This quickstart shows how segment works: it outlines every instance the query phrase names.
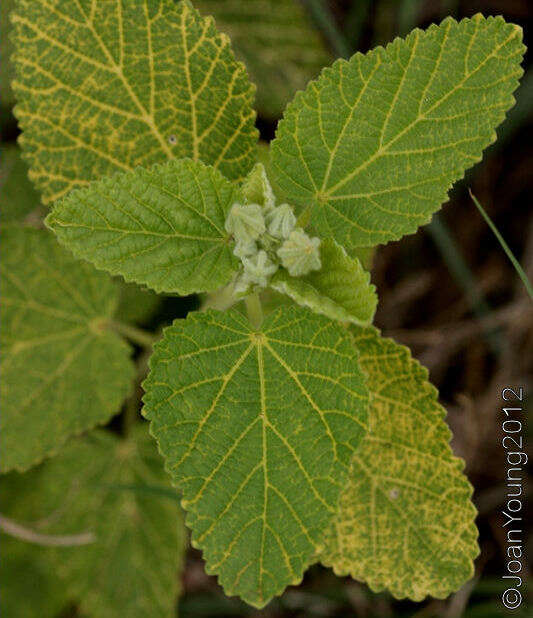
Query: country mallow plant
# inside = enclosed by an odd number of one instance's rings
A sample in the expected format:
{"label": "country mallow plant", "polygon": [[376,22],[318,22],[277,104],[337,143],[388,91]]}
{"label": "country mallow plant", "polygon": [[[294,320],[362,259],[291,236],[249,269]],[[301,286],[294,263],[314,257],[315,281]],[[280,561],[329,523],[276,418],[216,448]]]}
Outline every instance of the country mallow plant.
{"label": "country mallow plant", "polygon": [[[378,299],[360,252],[416,232],[446,202],[449,189],[482,155],[513,102],[524,51],[520,29],[497,16],[445,21],[328,67],[287,105],[265,164],[256,163],[253,92],[243,65],[234,59],[229,40],[187,2],[152,0],[127,3],[51,1],[18,0],[14,15],[16,114],[22,130],[20,141],[34,183],[51,209],[45,223],[63,247],[84,263],[69,257],[41,230],[18,229],[13,249],[27,241],[70,278],[68,291],[46,277],[64,277],[44,270],[38,282],[23,260],[6,260],[15,293],[40,296],[52,282],[58,295],[47,297],[51,320],[31,327],[76,332],[58,344],[114,359],[107,380],[64,384],[64,392],[80,389],[72,414],[61,409],[61,399],[41,412],[38,402],[27,410],[26,426],[39,411],[42,439],[27,439],[14,399],[7,402],[2,419],[4,469],[25,469],[56,453],[69,436],[109,420],[131,376],[123,344],[111,329],[114,302],[110,274],[162,293],[225,295],[227,309],[194,312],[167,327],[153,349],[145,382],[143,412],[172,482],[180,493],[193,546],[202,551],[208,573],[216,575],[225,592],[259,608],[301,580],[306,568],[318,562],[402,599],[445,598],[471,578],[478,549],[472,488],[449,445],[450,433],[426,370],[400,345],[382,336],[372,323]],[[285,297],[272,312],[262,309],[271,289]],[[7,314],[4,329],[23,320],[15,312]],[[43,356],[41,371],[50,370]]]}

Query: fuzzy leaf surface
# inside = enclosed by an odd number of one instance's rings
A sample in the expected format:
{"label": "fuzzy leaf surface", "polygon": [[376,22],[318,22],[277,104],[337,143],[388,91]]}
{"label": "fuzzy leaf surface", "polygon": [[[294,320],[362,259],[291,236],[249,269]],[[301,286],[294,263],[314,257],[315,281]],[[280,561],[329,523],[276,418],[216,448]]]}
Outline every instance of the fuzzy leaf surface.
{"label": "fuzzy leaf surface", "polygon": [[156,438],[174,483],[183,493],[182,505],[188,511],[187,524],[192,530],[192,544],[203,551],[208,573],[216,574],[228,595],[235,595],[260,608],[288,585],[298,583],[314,555],[333,514],[350,458],[366,429],[366,390],[354,347],[345,329],[331,321],[299,307],[283,307],[267,316],[260,330],[252,330],[246,318],[236,308],[224,313],[209,311],[175,321],[155,347],[145,384],[145,414],[151,421],[151,432]]}
{"label": "fuzzy leaf surface", "polygon": [[443,598],[460,588],[473,574],[473,559],[479,554],[475,522],[476,510],[471,501],[472,488],[463,472],[464,462],[454,456],[449,445],[451,433],[444,420],[445,411],[438,403],[436,389],[429,383],[427,370],[412,358],[408,349],[380,336],[376,329],[352,327],[350,331],[359,354],[359,363],[366,374],[370,398],[369,431],[354,454],[348,480],[340,498],[338,514],[326,538],[326,547],[321,560],[339,575],[349,575],[368,584],[373,591],[389,590],[395,597],[421,601],[426,595]]}
{"label": "fuzzy leaf surface", "polygon": [[212,20],[202,18],[189,2],[164,0],[73,2],[69,0],[17,0],[14,18],[16,80],[13,85],[18,102],[15,112],[23,132],[20,142],[31,167],[31,174],[46,202],[53,202],[73,189],[96,179],[139,166],[148,167],[171,158],[189,157],[217,167],[230,179],[242,179],[253,163],[257,133],[254,127],[255,114],[252,107],[254,92],[243,65],[235,60],[228,37],[218,33]]}
{"label": "fuzzy leaf surface", "polygon": [[357,53],[349,61],[338,60],[302,93],[298,93],[285,112],[272,145],[272,169],[275,179],[292,203],[312,208],[312,223],[322,236],[332,236],[350,252],[355,248],[385,243],[416,231],[446,201],[451,184],[461,178],[466,170],[481,159],[482,151],[496,139],[495,130],[515,101],[512,95],[522,74],[520,63],[524,50],[521,28],[500,18],[477,16],[457,22],[450,18],[423,31],[416,29],[405,39],[396,39],[384,49],[379,47],[364,55]]}
{"label": "fuzzy leaf surface", "polygon": [[101,325],[113,315],[117,300],[117,288],[105,275],[98,273],[89,265],[75,260],[57,244],[52,235],[43,230],[9,227],[4,230],[0,250],[1,254],[0,275],[2,327],[0,340],[2,347],[0,394],[1,398],[0,432],[1,470],[26,469],[59,450],[70,436],[105,422],[117,412],[130,387],[133,371],[129,346]]}
{"label": "fuzzy leaf surface", "polygon": [[358,259],[349,257],[341,246],[331,239],[325,239],[320,246],[321,269],[300,277],[291,277],[285,269],[280,269],[274,276],[270,284],[276,291],[286,294],[299,304],[308,307],[314,312],[323,314],[334,320],[364,325],[371,323],[377,304],[377,297],[374,286],[370,282],[370,275],[363,268]]}
{"label": "fuzzy leaf surface", "polygon": [[149,170],[141,168],[92,183],[89,187],[74,191],[55,205],[46,222],[61,242],[76,255],[113,274],[122,275],[125,280],[147,285],[158,292],[175,292],[187,294],[214,290],[229,281],[238,261],[233,255],[224,225],[227,213],[238,196],[238,189],[216,170],[189,159],[182,159],[155,166]]}
{"label": "fuzzy leaf surface", "polygon": [[23,476],[13,475],[10,479],[13,491],[7,496],[2,495],[2,510],[18,522],[33,522],[25,525],[42,534],[60,536],[90,533],[95,537],[94,542],[80,546],[44,548],[13,540],[24,547],[28,559],[40,554],[55,590],[58,580],[62,585],[64,603],[79,602],[82,615],[104,618],[141,617],[167,618],[172,615],[179,589],[178,577],[182,564],[185,537],[177,493],[170,486],[154,444],[144,423],[133,430],[126,439],[118,439],[108,432],[94,431],[85,438],[75,440],[56,457]]}
{"label": "fuzzy leaf surface", "polygon": [[236,55],[244,61],[249,72],[251,79],[257,86],[257,108],[262,116],[274,119],[280,117],[287,103],[297,90],[305,88],[308,81],[316,76],[321,68],[330,62],[331,58],[318,32],[314,27],[304,6],[293,0],[247,0],[243,3],[239,0],[195,0],[194,4],[204,13],[213,15],[219,28],[230,36]]}

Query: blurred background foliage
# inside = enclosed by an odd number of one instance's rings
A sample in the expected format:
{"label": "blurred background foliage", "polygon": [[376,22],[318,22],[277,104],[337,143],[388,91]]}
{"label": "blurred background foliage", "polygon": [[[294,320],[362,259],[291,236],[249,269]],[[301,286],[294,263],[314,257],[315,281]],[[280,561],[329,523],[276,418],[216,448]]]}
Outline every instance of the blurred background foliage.
{"label": "blurred background foliage", "polygon": [[[533,75],[527,65],[515,106],[500,129],[498,142],[487,151],[484,158],[453,190],[445,209],[417,234],[378,249],[373,259],[372,277],[381,298],[375,322],[383,333],[412,348],[414,354],[430,371],[432,381],[439,389],[454,434],[453,449],[466,460],[466,471],[475,488],[481,549],[474,579],[446,601],[430,600],[420,604],[395,600],[388,594],[374,594],[365,586],[318,566],[311,568],[300,587],[288,590],[261,612],[223,594],[215,579],[205,574],[200,552],[188,550],[178,611],[182,618],[219,617],[340,617],[495,618],[508,615],[501,604],[506,545],[501,512],[505,501],[504,456],[501,446],[501,388],[521,385],[527,395],[533,388],[533,313],[524,286],[468,195],[468,187],[478,197],[531,279],[533,272],[533,222],[529,198],[533,192],[533,125],[532,121]],[[290,98],[336,57],[367,50],[450,15],[458,19],[478,13],[503,16],[523,27],[527,45],[533,8],[529,0],[330,0],[197,0],[193,3],[205,14],[213,14],[220,29],[231,36],[236,54],[244,61],[257,88],[258,127],[265,142],[273,138],[277,121]],[[25,164],[19,158],[16,143],[18,131],[11,110],[14,100],[9,84],[11,69],[9,62],[8,15],[14,0],[0,1],[0,207],[4,223],[13,219],[40,222],[44,209],[26,176]],[[16,609],[4,607],[4,618],[26,617],[24,599],[39,598],[44,616],[56,610],[57,582],[41,571],[37,552],[30,561],[18,544],[2,536],[2,552],[10,557],[11,581],[18,589],[21,602]],[[119,309],[122,318],[153,332],[198,306],[199,298],[164,297],[124,284]],[[524,604],[513,616],[532,616],[528,586],[524,583]],[[533,555],[532,535],[528,535],[523,577],[529,577],[528,555]],[[57,617],[79,616],[74,606],[59,612]],[[531,502],[531,476],[525,479],[526,502]],[[139,406],[141,392],[139,387],[128,406]],[[533,445],[531,422],[525,440]],[[113,420],[111,428],[119,431],[121,420]],[[146,360],[138,349],[141,367]]]}

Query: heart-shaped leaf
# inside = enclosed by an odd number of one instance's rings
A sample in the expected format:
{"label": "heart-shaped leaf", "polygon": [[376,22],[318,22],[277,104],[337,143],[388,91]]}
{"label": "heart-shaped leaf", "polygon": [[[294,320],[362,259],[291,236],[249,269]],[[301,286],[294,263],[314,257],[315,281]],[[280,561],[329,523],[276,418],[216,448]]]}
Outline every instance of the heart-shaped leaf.
{"label": "heart-shaped leaf", "polygon": [[236,594],[259,608],[290,584],[297,584],[316,552],[335,509],[350,457],[366,430],[366,388],[357,361],[357,353],[345,329],[326,318],[299,307],[283,307],[268,316],[259,331],[254,330],[236,308],[224,314],[212,311],[175,321],[155,347],[145,384],[145,415],[152,421],[151,428],[175,485],[181,490],[194,546],[203,549],[208,573],[216,573],[227,594]]}

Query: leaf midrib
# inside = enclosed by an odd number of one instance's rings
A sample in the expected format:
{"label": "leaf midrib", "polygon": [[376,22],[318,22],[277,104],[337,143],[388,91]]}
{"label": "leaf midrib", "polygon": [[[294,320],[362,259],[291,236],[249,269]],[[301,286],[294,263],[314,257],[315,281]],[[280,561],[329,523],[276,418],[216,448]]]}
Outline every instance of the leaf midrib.
{"label": "leaf midrib", "polygon": [[61,221],[57,216],[50,220],[54,225],[58,225],[65,228],[79,228],[97,232],[113,232],[122,234],[123,236],[134,235],[140,235],[160,237],[168,239],[178,238],[188,240],[198,240],[204,242],[225,243],[227,238],[219,236],[207,237],[187,235],[176,232],[167,234],[163,233],[144,229],[140,230],[123,229],[115,227],[102,227],[86,224],[81,224],[70,222]]}

